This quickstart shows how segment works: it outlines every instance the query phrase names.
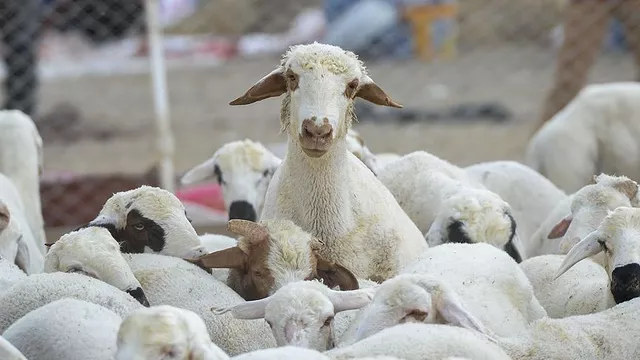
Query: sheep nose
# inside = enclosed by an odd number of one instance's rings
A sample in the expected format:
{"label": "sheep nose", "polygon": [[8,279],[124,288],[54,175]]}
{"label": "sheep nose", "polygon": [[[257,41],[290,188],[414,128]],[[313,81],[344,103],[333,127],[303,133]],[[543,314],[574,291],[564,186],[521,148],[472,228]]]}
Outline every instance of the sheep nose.
{"label": "sheep nose", "polygon": [[319,126],[316,125],[317,117],[312,117],[312,118],[304,120],[302,126],[303,130],[303,134],[305,137],[316,138],[327,138],[331,136],[333,129],[329,122],[327,118],[323,118],[323,125]]}
{"label": "sheep nose", "polygon": [[242,219],[252,221],[256,221],[257,215],[255,210],[252,204],[251,204],[246,201],[233,201],[230,206],[229,211],[229,220],[234,219]]}
{"label": "sheep nose", "polygon": [[612,271],[611,291],[615,301],[618,304],[640,296],[640,264],[632,263],[616,268]]}

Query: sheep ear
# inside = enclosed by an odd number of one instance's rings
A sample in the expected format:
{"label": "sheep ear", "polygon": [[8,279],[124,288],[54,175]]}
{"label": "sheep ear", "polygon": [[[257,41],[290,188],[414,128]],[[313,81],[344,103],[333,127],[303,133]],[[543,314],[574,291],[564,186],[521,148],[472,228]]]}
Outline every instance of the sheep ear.
{"label": "sheep ear", "polygon": [[402,105],[394,101],[366,74],[361,81],[361,85],[356,94],[356,97],[359,97],[374,104],[379,105],[398,108],[402,108]]}
{"label": "sheep ear", "polygon": [[554,226],[550,232],[547,237],[549,239],[554,239],[563,237],[566,233],[573,219],[573,218],[572,214],[568,214],[559,222]]}
{"label": "sheep ear", "polygon": [[9,224],[10,220],[10,212],[8,208],[5,203],[0,200],[0,232],[7,228]]}
{"label": "sheep ear", "polygon": [[284,75],[284,67],[279,67],[258,81],[241,96],[231,102],[230,105],[246,105],[269,98],[279,96],[285,93],[287,89],[286,81]]}
{"label": "sheep ear", "polygon": [[626,180],[618,182],[613,185],[613,186],[616,190],[626,195],[630,200],[634,199],[638,192],[638,185],[635,181],[628,179],[624,179]]}
{"label": "sheep ear", "polygon": [[329,297],[334,307],[334,311],[336,312],[359,309],[370,303],[374,296],[376,291],[376,286],[371,288],[367,288],[347,291],[340,291],[330,290]]}
{"label": "sheep ear", "polygon": [[261,299],[252,301],[246,301],[233,306],[227,307],[214,307],[210,310],[216,315],[221,315],[230,311],[235,319],[242,319],[249,320],[263,318],[265,315],[265,311],[266,307],[270,301],[271,297]]}
{"label": "sheep ear", "polygon": [[207,268],[230,268],[239,269],[244,268],[247,260],[247,254],[237,246],[229,248],[204,255],[196,260],[198,262]]}
{"label": "sheep ear", "polygon": [[188,185],[200,182],[214,176],[215,157],[211,157],[213,158],[208,159],[200,164],[195,166],[189,170],[184,174],[180,180],[182,185]]}
{"label": "sheep ear", "polygon": [[577,263],[584,259],[597,254],[603,250],[599,242],[599,233],[597,229],[588,235],[582,240],[572,247],[565,257],[565,259],[556,273],[554,280],[559,277]]}
{"label": "sheep ear", "polygon": [[316,258],[317,262],[316,269],[318,276],[323,279],[325,285],[329,287],[330,289],[339,286],[341,290],[355,290],[359,289],[358,281],[351,271],[339,264],[332,262],[326,261],[316,254]]}
{"label": "sheep ear", "polygon": [[441,317],[447,322],[453,325],[477,331],[486,335],[489,335],[486,329],[480,320],[479,320],[465,308],[455,292],[441,289],[440,296],[436,300],[435,307]]}

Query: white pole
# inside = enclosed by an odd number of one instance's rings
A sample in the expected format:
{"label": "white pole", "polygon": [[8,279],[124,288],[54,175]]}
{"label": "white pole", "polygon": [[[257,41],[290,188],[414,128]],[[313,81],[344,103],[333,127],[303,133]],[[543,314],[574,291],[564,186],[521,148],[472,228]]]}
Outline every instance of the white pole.
{"label": "white pole", "polygon": [[174,169],[173,158],[175,145],[171,128],[165,63],[164,62],[162,28],[159,20],[160,10],[160,0],[146,0],[145,8],[149,48],[150,52],[149,56],[151,71],[152,88],[157,129],[157,146],[159,154],[161,158],[160,167],[160,186],[170,192],[174,192]]}

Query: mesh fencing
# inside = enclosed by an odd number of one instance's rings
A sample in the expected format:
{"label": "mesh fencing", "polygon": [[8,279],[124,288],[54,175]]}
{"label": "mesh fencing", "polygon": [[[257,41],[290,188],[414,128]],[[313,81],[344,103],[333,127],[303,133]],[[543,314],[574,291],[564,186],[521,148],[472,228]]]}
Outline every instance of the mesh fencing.
{"label": "mesh fencing", "polygon": [[[406,152],[427,147],[440,155],[464,163],[501,158],[517,158],[530,133],[572,99],[585,83],[636,80],[640,29],[640,0],[601,1],[523,0],[467,0],[455,3],[444,0],[387,1],[383,0],[160,0],[173,127],[176,142],[176,169],[180,173],[201,162],[225,142],[248,137],[269,144],[286,141],[278,132],[278,101],[262,102],[242,109],[226,105],[277,64],[278,57],[289,45],[314,41],[333,43],[357,52],[369,67],[373,78],[406,107],[394,112],[359,103],[360,127],[370,147],[380,152]],[[45,143],[42,189],[43,212],[47,226],[76,226],[93,218],[110,194],[144,184],[158,185],[155,128],[148,63],[144,6],[143,0],[0,0],[0,14],[4,83],[0,94],[4,108],[20,109],[33,116]],[[500,128],[509,129],[498,142],[480,141]],[[482,130],[475,119],[488,120],[489,130]]]}

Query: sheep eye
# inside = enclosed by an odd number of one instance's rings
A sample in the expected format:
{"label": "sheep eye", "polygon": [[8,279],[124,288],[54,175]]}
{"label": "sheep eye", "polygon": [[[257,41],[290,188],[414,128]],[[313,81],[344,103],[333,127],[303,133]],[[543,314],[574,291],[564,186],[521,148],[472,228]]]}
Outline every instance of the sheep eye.
{"label": "sheep eye", "polygon": [[271,329],[272,327],[273,329],[273,326],[271,322],[265,319],[265,321]]}
{"label": "sheep eye", "polygon": [[348,83],[348,87],[353,90],[354,90],[358,87],[359,83],[358,79],[355,79]]}
{"label": "sheep eye", "polygon": [[71,267],[65,272],[70,273],[81,272],[82,270],[78,267],[77,267],[73,266],[75,267]]}
{"label": "sheep eye", "polygon": [[287,75],[287,76],[290,82],[291,80],[292,82],[297,80],[297,76],[294,74],[291,73]]}
{"label": "sheep eye", "polygon": [[330,326],[331,322],[332,322],[334,317],[333,316],[329,316],[325,321],[323,326],[328,327],[326,326]]}
{"label": "sheep eye", "polygon": [[609,250],[606,244],[606,242],[602,240],[598,240],[599,245],[602,247],[603,251],[608,252]]}
{"label": "sheep eye", "polygon": [[270,171],[271,170],[268,169],[264,170],[263,175],[263,177],[266,177],[270,175]]}
{"label": "sheep eye", "polygon": [[216,164],[214,167],[214,173],[217,183],[220,185],[226,184],[225,183],[223,179],[222,174],[220,167]]}
{"label": "sheep eye", "polygon": [[144,230],[145,228],[146,227],[142,224],[135,224],[134,227],[135,230],[140,231]]}

